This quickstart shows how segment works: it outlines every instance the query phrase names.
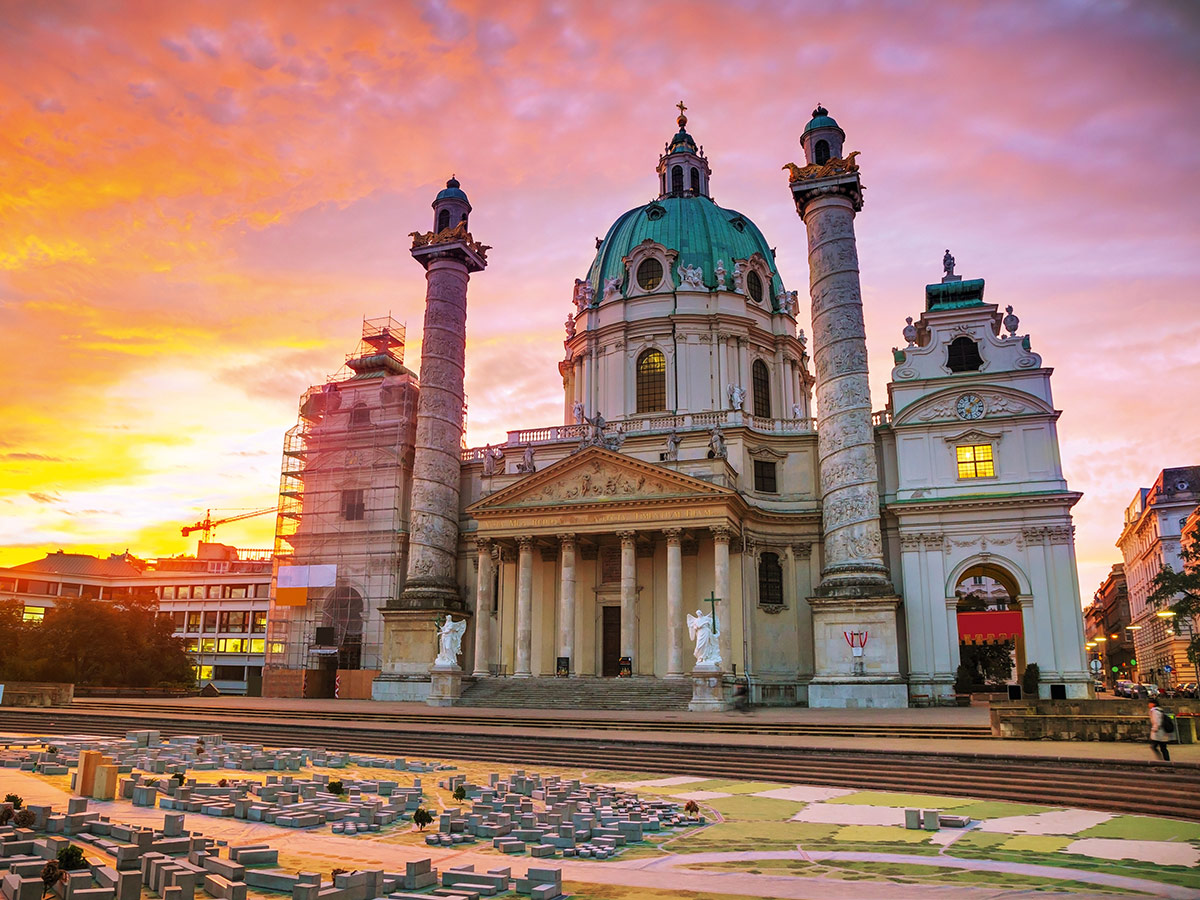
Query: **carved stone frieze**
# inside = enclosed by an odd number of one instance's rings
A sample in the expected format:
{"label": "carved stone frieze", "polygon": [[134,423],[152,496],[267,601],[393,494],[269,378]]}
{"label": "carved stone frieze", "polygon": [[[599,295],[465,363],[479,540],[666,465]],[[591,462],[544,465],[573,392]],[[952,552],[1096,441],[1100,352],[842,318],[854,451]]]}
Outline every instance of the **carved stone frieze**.
{"label": "carved stone frieze", "polygon": [[[992,391],[973,391],[984,403],[984,417],[1016,414],[1032,409],[1032,405],[1007,395]],[[915,415],[921,421],[930,421],[938,419],[958,419],[957,404],[962,392],[957,391],[951,396],[944,396],[926,406]]]}
{"label": "carved stone frieze", "polygon": [[1075,530],[1074,525],[1062,525],[1060,526],[1039,526],[1024,528],[1021,533],[1021,538],[1024,544],[1033,545],[1044,543],[1059,544],[1068,544],[1072,542]]}
{"label": "carved stone frieze", "polygon": [[940,550],[944,549],[946,537],[940,532],[915,532],[913,533],[901,533],[899,537],[902,551],[918,551],[922,549],[933,550]]}
{"label": "carved stone frieze", "polygon": [[649,497],[666,495],[677,492],[670,484],[643,474],[638,475],[603,464],[599,461],[593,461],[590,465],[567,475],[561,480],[548,483],[537,490],[520,498],[521,503],[548,503],[624,497]]}

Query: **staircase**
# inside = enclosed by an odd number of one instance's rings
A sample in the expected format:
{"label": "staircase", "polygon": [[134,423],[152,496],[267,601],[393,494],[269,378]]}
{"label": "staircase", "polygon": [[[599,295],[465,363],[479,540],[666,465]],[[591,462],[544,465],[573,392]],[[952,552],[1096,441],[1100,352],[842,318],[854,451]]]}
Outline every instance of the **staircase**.
{"label": "staircase", "polygon": [[690,679],[667,680],[650,677],[615,678],[563,678],[547,677],[519,679],[509,677],[481,679],[465,689],[455,705],[462,707],[490,707],[540,709],[685,710],[692,697],[692,683]]}

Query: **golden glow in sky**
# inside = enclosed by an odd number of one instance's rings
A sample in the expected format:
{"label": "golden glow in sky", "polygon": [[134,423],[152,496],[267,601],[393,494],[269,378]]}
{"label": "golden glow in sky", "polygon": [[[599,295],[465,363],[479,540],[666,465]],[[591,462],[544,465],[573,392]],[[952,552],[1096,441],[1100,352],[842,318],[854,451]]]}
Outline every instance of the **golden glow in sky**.
{"label": "golden glow in sky", "polygon": [[[469,290],[469,442],[497,441],[507,429],[555,424],[563,414],[557,363],[574,279],[587,272],[595,241],[619,214],[656,194],[654,166],[683,97],[693,133],[711,161],[714,199],[753,218],[774,247],[785,284],[806,294],[805,238],[779,165],[802,156],[796,139],[817,100],[829,108],[860,155],[867,204],[857,221],[875,406],[884,406],[891,348],[950,247],[965,278],[987,278],[987,300],[1013,306],[1053,375],[1064,466],[1072,488],[1086,495],[1075,511],[1085,600],[1114,561],[1124,505],[1164,467],[1200,463],[1200,318],[1195,313],[1200,270],[1200,20],[1193,4],[973,3],[405,3],[305,4],[242,1],[201,3],[4,3],[0,54],[0,565],[24,562],[56,549],[166,556],[194,546],[178,530],[213,510],[273,506],[282,440],[303,390],[335,371],[355,344],[362,317],[391,314],[409,325],[408,363],[417,368],[425,280],[407,252],[407,232],[430,227],[430,200],[452,171],[472,198],[474,236],[495,248]],[[271,544],[270,516],[222,527],[216,539],[253,548]]]}

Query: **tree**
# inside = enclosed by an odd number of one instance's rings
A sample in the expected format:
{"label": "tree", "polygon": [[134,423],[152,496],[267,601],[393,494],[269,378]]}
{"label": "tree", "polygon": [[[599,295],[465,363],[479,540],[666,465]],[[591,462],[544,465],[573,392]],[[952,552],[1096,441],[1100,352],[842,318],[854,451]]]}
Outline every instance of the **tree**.
{"label": "tree", "polygon": [[432,823],[433,819],[431,814],[423,807],[419,807],[413,814],[413,821],[417,826],[419,831],[423,831],[425,827]]}
{"label": "tree", "polygon": [[699,806],[695,800],[689,799],[684,806],[684,810],[688,815],[693,816],[697,815],[699,812]]}
{"label": "tree", "polygon": [[340,780],[330,780],[327,785],[327,791],[332,794],[341,796],[345,792],[343,782]]}
{"label": "tree", "polygon": [[453,793],[453,798],[457,801],[464,801],[466,798],[466,789],[464,785],[460,784],[455,789]]}
{"label": "tree", "polygon": [[22,797],[14,793],[7,793],[4,798],[4,803],[11,803],[14,810],[18,810],[22,808],[24,802]]}
{"label": "tree", "polygon": [[1175,622],[1186,622],[1189,629],[1187,635],[1190,639],[1186,655],[1193,665],[1200,665],[1200,637],[1195,626],[1196,617],[1200,615],[1200,541],[1192,542],[1181,548],[1181,567],[1179,572],[1164,564],[1152,580],[1152,590],[1147,599],[1147,606],[1154,607],[1174,613]]}
{"label": "tree", "polygon": [[977,644],[969,643],[960,643],[960,656],[961,664],[966,666],[975,684],[998,685],[1007,682],[1013,673],[1012,653],[1014,644],[1011,640],[1002,642]]}
{"label": "tree", "polygon": [[64,877],[64,873],[56,859],[47,861],[42,870],[41,877],[44,887],[43,894],[43,898],[52,893],[54,885]]}
{"label": "tree", "polygon": [[68,871],[72,871],[82,869],[87,867],[87,861],[80,847],[74,844],[68,844],[60,849],[57,854],[57,862],[61,869]]}
{"label": "tree", "polygon": [[12,819],[12,824],[18,828],[31,828],[35,821],[35,816],[32,810],[26,809],[21,809],[15,813]]}

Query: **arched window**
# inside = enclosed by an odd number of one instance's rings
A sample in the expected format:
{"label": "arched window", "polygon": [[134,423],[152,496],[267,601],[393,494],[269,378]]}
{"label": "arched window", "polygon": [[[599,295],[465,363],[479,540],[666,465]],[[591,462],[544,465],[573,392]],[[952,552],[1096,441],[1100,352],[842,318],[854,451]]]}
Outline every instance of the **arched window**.
{"label": "arched window", "polygon": [[761,302],[763,298],[763,284],[759,274],[755,271],[751,270],[748,274],[746,280],[747,292],[752,299],[757,302]]}
{"label": "arched window", "polygon": [[766,364],[761,360],[755,360],[752,367],[753,410],[756,417],[770,418],[771,414],[770,389],[769,373]]}
{"label": "arched window", "polygon": [[766,552],[760,555],[758,575],[759,585],[759,594],[758,601],[760,606],[765,607],[781,608],[784,604],[783,593],[783,573],[778,554]]}
{"label": "arched window", "polygon": [[983,361],[980,355],[977,342],[966,336],[961,336],[952,341],[948,347],[947,360],[947,367],[953,372],[977,371],[982,367]]}
{"label": "arched window", "polygon": [[814,162],[818,165],[825,165],[830,160],[830,148],[828,142],[824,140],[818,140],[815,145],[814,150]]}
{"label": "arched window", "polygon": [[690,170],[690,186],[693,193],[698,195],[700,192],[700,176],[698,171],[694,166]]}
{"label": "arched window", "polygon": [[636,409],[638,413],[662,411],[666,410],[666,372],[665,357],[661,351],[654,349],[644,351],[638,358],[636,366]]}
{"label": "arched window", "polygon": [[684,188],[684,178],[682,166],[677,165],[672,168],[672,194],[677,195],[682,195]]}
{"label": "arched window", "polygon": [[450,212],[448,209],[444,209],[439,212],[437,222],[437,231],[440,232],[450,227]]}
{"label": "arched window", "polygon": [[662,281],[664,272],[662,264],[657,258],[647,258],[637,268],[637,283],[645,291],[649,292],[657,288]]}

